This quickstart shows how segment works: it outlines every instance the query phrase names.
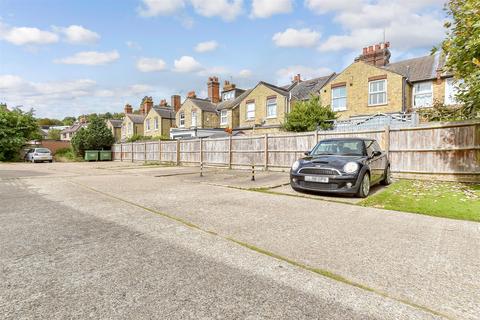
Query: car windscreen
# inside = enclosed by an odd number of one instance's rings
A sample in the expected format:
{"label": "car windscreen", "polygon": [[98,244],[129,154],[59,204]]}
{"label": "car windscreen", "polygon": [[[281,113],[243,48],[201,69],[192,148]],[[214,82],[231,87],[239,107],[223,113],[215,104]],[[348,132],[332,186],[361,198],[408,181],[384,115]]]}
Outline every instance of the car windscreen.
{"label": "car windscreen", "polygon": [[320,155],[333,155],[356,156],[362,156],[365,154],[364,143],[362,140],[325,140],[327,141],[322,141],[316,145],[310,154],[311,156]]}
{"label": "car windscreen", "polygon": [[40,149],[36,149],[35,152],[38,153],[50,153],[50,150],[48,149],[42,148],[38,148]]}

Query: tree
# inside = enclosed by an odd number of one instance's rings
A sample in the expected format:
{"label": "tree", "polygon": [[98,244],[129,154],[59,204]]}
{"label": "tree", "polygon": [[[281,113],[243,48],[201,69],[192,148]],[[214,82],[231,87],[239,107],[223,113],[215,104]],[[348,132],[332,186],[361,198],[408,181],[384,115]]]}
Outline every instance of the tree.
{"label": "tree", "polygon": [[37,120],[38,125],[41,126],[50,126],[63,125],[62,121],[61,121],[57,119],[43,118],[41,118]]}
{"label": "tree", "polygon": [[25,145],[27,141],[39,138],[38,131],[38,127],[35,119],[33,116],[33,110],[28,112],[24,112],[18,108],[16,108],[11,111],[0,109],[0,161],[15,160],[19,155],[20,149]]}
{"label": "tree", "polygon": [[112,144],[114,143],[114,138],[111,131],[108,128],[104,120],[97,116],[98,117],[92,117],[92,120],[86,128],[81,128],[73,137],[71,142],[73,147],[77,154],[82,155],[84,154],[85,150],[97,150],[110,149]]}
{"label": "tree", "polygon": [[[456,98],[463,104],[463,118],[474,118],[480,116],[480,14],[480,6],[478,0],[450,0],[446,8],[448,15],[452,20],[444,24],[447,29],[447,36],[441,46],[442,49],[447,56],[445,71],[451,71],[456,79],[462,79],[464,82],[459,84],[459,93]],[[434,51],[438,50],[435,47]]]}
{"label": "tree", "polygon": [[47,138],[53,140],[60,140],[61,134],[61,130],[56,129],[52,129],[48,131]]}
{"label": "tree", "polygon": [[74,124],[76,120],[76,118],[72,116],[69,116],[65,117],[62,121],[63,125],[70,126]]}
{"label": "tree", "polygon": [[283,126],[285,130],[298,132],[313,131],[319,126],[323,129],[327,129],[331,127],[332,123],[326,120],[334,120],[336,117],[335,111],[334,113],[329,106],[322,106],[319,96],[311,96],[309,100],[305,101],[298,101],[294,103],[292,110],[286,117],[286,120]]}

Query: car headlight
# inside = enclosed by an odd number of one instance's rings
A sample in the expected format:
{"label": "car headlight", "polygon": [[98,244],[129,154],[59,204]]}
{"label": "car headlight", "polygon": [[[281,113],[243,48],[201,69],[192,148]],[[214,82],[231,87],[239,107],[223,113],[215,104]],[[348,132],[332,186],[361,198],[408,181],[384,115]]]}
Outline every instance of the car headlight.
{"label": "car headlight", "polygon": [[345,164],[343,168],[344,172],[351,174],[357,172],[359,168],[359,167],[358,163],[354,162],[349,162]]}
{"label": "car headlight", "polygon": [[295,171],[299,168],[300,164],[300,163],[298,160],[294,162],[291,168],[294,172]]}

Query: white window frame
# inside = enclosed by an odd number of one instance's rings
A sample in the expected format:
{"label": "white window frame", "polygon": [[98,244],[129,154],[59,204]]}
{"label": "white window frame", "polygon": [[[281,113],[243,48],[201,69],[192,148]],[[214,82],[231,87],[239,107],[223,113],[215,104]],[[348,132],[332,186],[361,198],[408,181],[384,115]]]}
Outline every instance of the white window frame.
{"label": "white window frame", "polygon": [[[249,102],[251,103],[246,103],[246,120],[255,120],[255,108],[256,110],[255,102]],[[252,113],[253,113],[253,116],[250,116],[248,115]],[[253,106],[254,107],[250,109],[252,110],[249,110],[249,107],[251,107]]]}
{"label": "white window frame", "polygon": [[160,118],[156,117],[154,119],[154,129],[157,130],[159,129],[159,119]]}
{"label": "white window frame", "polygon": [[133,123],[130,122],[128,125],[127,133],[130,134],[133,132]]}
{"label": "white window frame", "polygon": [[228,114],[227,110],[221,110],[220,113],[220,124],[223,125],[227,125],[228,123]]}
{"label": "white window frame", "polygon": [[[422,81],[424,82],[419,82],[414,84],[413,86],[412,95],[412,103],[414,108],[427,108],[432,106],[433,102],[433,81]],[[430,95],[430,103],[425,105],[419,106],[416,105],[415,100],[416,96],[424,96],[426,95]],[[428,91],[422,91],[419,93],[416,88],[417,86],[417,84],[421,84],[424,83],[429,83],[430,85],[430,90]]]}
{"label": "white window frame", "polygon": [[[340,86],[332,88],[331,89],[331,107],[332,111],[336,112],[339,111],[343,111],[347,110],[347,89],[346,85],[342,85],[344,86]],[[340,89],[340,88],[344,88],[345,90],[345,95],[343,96],[338,97],[334,97],[334,91]],[[334,101],[336,100],[343,100],[345,101],[345,105],[340,107],[335,107],[334,105]]]}
{"label": "white window frame", "polygon": [[[368,106],[375,106],[384,105],[388,104],[387,87],[388,83],[387,84],[387,79],[382,79],[378,80],[373,80],[368,82],[368,87],[369,85],[368,91],[369,89],[368,102]],[[384,92],[385,100],[385,101],[378,103],[371,103],[371,99],[372,95],[379,95],[383,94]],[[384,90],[375,91],[371,91],[371,84],[376,83],[381,83],[379,82],[384,82]]]}
{"label": "white window frame", "polygon": [[445,105],[455,105],[459,104],[459,101],[455,98],[456,94],[458,94],[459,90],[458,85],[462,83],[462,81],[460,80],[456,80],[453,78],[449,78],[445,79],[445,96],[444,101]]}
{"label": "white window frame", "polygon": [[224,92],[222,97],[223,101],[227,101],[231,100],[235,98],[234,92],[233,90],[231,91]]}
{"label": "white window frame", "polygon": [[179,127],[185,127],[185,113],[183,112],[182,111],[179,115]]}
{"label": "white window frame", "polygon": [[197,111],[191,111],[191,126],[193,127],[197,127]]}
{"label": "white window frame", "polygon": [[[277,98],[275,97],[276,98],[271,98],[267,99],[266,104],[266,118],[276,118],[277,116]],[[273,110],[274,110],[273,114],[268,111],[272,111],[268,109],[272,107],[273,106],[274,106]],[[272,102],[273,100],[273,104]]]}
{"label": "white window frame", "polygon": [[146,131],[149,131],[150,129],[150,119],[146,119],[145,123],[146,121]]}

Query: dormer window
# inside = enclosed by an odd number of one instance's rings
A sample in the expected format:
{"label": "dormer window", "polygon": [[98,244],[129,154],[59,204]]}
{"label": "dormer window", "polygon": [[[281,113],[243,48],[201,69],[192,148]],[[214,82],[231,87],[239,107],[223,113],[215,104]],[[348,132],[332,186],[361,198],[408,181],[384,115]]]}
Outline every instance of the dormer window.
{"label": "dormer window", "polygon": [[235,97],[235,91],[233,90],[231,91],[223,92],[222,96],[222,100],[224,101],[228,101],[234,99]]}

